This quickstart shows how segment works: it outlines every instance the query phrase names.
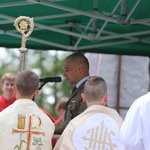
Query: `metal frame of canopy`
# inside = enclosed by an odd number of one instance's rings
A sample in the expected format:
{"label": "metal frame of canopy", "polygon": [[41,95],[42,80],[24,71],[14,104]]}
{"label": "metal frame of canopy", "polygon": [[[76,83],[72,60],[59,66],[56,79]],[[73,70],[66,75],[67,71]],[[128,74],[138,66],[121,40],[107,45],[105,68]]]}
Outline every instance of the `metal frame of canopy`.
{"label": "metal frame of canopy", "polygon": [[[0,4],[0,8],[12,8],[17,6],[20,7],[24,6],[25,7],[29,5],[32,6],[37,5],[49,7],[49,9],[53,8],[57,10],[57,9],[63,11],[64,13],[61,12],[57,14],[48,14],[40,16],[33,16],[35,24],[34,32],[42,31],[44,30],[56,33],[66,35],[64,36],[69,36],[71,40],[75,41],[68,44],[59,42],[55,42],[48,39],[43,39],[39,37],[33,36],[29,38],[31,42],[39,43],[47,46],[45,49],[49,46],[58,50],[72,50],[70,51],[87,50],[92,51],[92,49],[97,49],[114,46],[133,43],[141,43],[149,47],[150,41],[150,18],[132,19],[131,17],[134,12],[138,6],[143,1],[137,0],[127,14],[127,6],[128,0],[119,0],[111,11],[110,13],[106,12],[102,12],[98,11],[100,0],[93,0],[93,7],[92,11],[87,11],[59,4],[63,0],[38,0],[40,1],[33,0],[29,0],[25,1],[21,1],[5,2]],[[106,29],[106,28],[109,23],[115,24],[117,26],[134,25],[138,25],[146,27],[145,30],[139,30],[131,32],[129,31],[123,32],[117,31],[117,32]],[[74,17],[78,17],[82,16],[86,17],[87,22],[83,24],[77,21],[72,20],[64,24],[58,24],[50,25],[39,23],[42,20],[46,20],[61,19],[69,17],[69,18]],[[1,17],[0,25],[12,24],[16,18],[12,15],[8,15],[7,14],[0,13],[0,19]],[[5,35],[20,38],[20,36],[15,29],[8,29],[8,31],[4,30],[0,28],[0,35]],[[120,14],[115,14],[117,9],[120,9]],[[86,41],[88,41],[91,43],[86,44]],[[81,44],[83,40],[85,44]],[[101,23],[99,26],[99,20]],[[70,30],[66,30],[69,28]]]}

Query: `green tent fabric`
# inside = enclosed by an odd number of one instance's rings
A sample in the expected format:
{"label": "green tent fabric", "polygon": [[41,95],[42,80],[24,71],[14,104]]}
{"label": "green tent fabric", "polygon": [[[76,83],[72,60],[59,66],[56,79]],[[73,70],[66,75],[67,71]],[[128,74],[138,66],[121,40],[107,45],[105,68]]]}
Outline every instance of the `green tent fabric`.
{"label": "green tent fabric", "polygon": [[75,51],[97,53],[112,54],[125,55],[129,55],[150,56],[150,0],[0,0],[0,46],[8,48],[20,48],[21,44],[21,34],[16,30],[14,26],[14,22],[18,17],[22,16],[33,17],[34,23],[34,29],[32,33],[28,39],[25,46],[29,49],[44,50],[52,50]]}

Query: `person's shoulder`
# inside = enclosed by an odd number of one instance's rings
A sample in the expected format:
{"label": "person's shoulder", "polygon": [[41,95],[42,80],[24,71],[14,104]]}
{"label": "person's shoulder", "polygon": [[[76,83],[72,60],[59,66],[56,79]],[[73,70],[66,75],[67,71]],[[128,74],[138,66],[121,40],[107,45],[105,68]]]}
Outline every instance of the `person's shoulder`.
{"label": "person's shoulder", "polygon": [[55,122],[55,120],[52,115],[49,114],[49,112],[47,112],[44,108],[40,107],[39,108],[41,111],[42,112],[47,116],[48,116],[49,120],[50,118],[52,122]]}
{"label": "person's shoulder", "polygon": [[[145,111],[149,111],[150,105],[150,92],[142,96],[139,100],[139,105],[141,106],[139,106],[141,111],[144,112]],[[138,101],[137,102],[138,104]]]}
{"label": "person's shoulder", "polygon": [[5,119],[5,116],[9,116],[13,114],[13,107],[12,109],[13,105],[12,103],[11,105],[4,109],[0,112],[0,121],[2,118],[2,121],[4,117]]}
{"label": "person's shoulder", "polygon": [[82,113],[75,117],[70,121],[68,125],[71,126],[77,126],[75,125],[80,124],[81,120],[84,116],[84,112],[82,112]]}
{"label": "person's shoulder", "polygon": [[88,108],[86,109],[81,113],[75,117],[69,122],[69,126],[76,127],[81,125],[84,121],[85,119],[86,121],[86,119],[89,115],[89,113]]}
{"label": "person's shoulder", "polygon": [[150,92],[147,93],[139,98],[139,100],[144,101],[146,103],[150,103]]}
{"label": "person's shoulder", "polygon": [[110,118],[116,122],[119,126],[120,128],[121,124],[122,126],[123,120],[119,114],[115,109],[100,105],[93,105],[86,109],[85,111],[86,115],[87,113],[92,115],[96,114],[103,118],[105,115],[105,119],[108,118]]}
{"label": "person's shoulder", "polygon": [[150,104],[150,92],[149,92],[145,94],[136,99],[132,104],[130,108],[131,109],[137,108],[136,109],[143,107],[143,105],[145,105]]}

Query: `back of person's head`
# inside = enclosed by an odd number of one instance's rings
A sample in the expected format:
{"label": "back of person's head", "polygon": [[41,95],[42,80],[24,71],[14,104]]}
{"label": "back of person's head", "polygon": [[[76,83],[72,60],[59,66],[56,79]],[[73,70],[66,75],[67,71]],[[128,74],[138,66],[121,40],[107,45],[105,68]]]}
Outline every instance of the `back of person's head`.
{"label": "back of person's head", "polygon": [[31,71],[23,71],[19,73],[18,74],[15,81],[15,85],[17,89],[21,96],[32,96],[35,91],[38,90],[39,80],[39,78],[36,73],[35,73]]}
{"label": "back of person's head", "polygon": [[82,63],[83,64],[86,66],[87,70],[89,70],[89,63],[88,59],[84,56],[84,54],[77,52],[75,53],[74,53],[68,56],[66,59],[71,59],[72,62],[76,64]]}
{"label": "back of person's head", "polygon": [[6,73],[2,76],[1,80],[1,84],[2,84],[6,81],[9,81],[14,82],[16,78],[16,75],[12,73],[8,73],[10,72]]}
{"label": "back of person's head", "polygon": [[87,100],[89,102],[99,101],[103,99],[107,92],[107,86],[105,80],[101,77],[97,76],[93,76],[88,79],[87,80],[84,86],[84,93]]}

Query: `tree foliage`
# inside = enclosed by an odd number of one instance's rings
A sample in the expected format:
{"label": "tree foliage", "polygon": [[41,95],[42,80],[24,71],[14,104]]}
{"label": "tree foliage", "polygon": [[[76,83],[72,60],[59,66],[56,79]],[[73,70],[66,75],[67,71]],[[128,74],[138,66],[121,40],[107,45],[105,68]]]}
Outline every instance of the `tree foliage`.
{"label": "tree foliage", "polygon": [[[32,70],[38,74],[39,78],[52,77],[58,77],[58,76],[62,78],[62,82],[52,83],[46,83],[42,88],[39,95],[38,96],[34,98],[34,100],[38,105],[39,106],[47,110],[52,116],[56,118],[57,116],[56,112],[55,111],[55,107],[59,99],[64,96],[67,97],[69,96],[70,86],[64,78],[63,75],[63,64],[65,57],[69,55],[70,54],[69,52],[53,51],[32,50],[28,50],[28,51],[25,56],[25,70]],[[20,52],[16,49],[7,49],[6,51],[7,57],[3,59],[0,59],[0,65],[1,69],[0,76],[7,72],[12,72],[17,74],[19,70],[20,60]],[[39,83],[40,87],[42,83]]]}

